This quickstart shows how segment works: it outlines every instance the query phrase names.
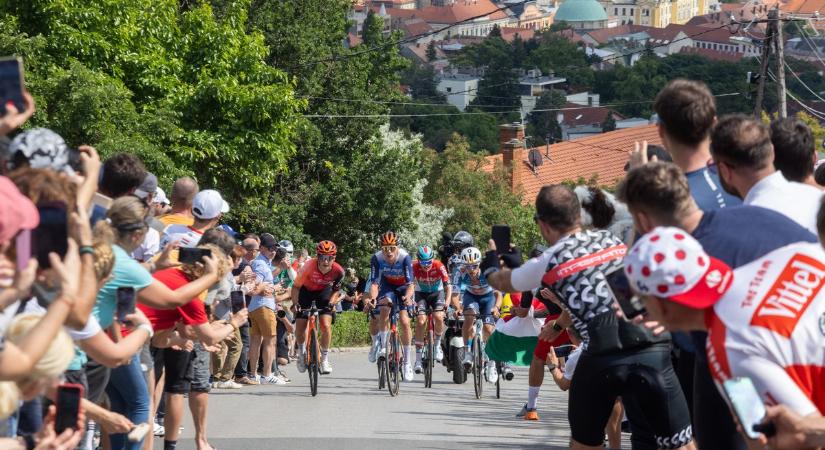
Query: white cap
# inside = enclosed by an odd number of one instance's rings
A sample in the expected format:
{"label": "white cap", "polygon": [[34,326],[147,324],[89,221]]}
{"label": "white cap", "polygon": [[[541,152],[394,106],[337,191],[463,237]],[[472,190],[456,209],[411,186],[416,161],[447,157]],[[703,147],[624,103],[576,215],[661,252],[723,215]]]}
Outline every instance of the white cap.
{"label": "white cap", "polygon": [[170,202],[162,188],[158,187],[156,188],[155,194],[153,198],[153,203],[166,204],[166,205],[170,204]]}
{"label": "white cap", "polygon": [[228,204],[222,197],[218,191],[212,190],[202,190],[194,197],[192,211],[194,216],[199,219],[207,220],[216,218],[222,213],[227,213],[230,209]]}

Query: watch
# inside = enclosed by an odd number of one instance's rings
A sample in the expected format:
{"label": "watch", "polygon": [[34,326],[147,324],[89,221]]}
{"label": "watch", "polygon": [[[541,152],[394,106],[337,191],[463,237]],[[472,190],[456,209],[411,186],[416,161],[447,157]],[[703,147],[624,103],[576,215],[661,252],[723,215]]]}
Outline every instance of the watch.
{"label": "watch", "polygon": [[550,372],[552,372],[558,368],[558,367],[556,364],[552,363],[548,363],[547,365]]}
{"label": "watch", "polygon": [[552,325],[553,330],[557,332],[561,332],[563,329],[555,320]]}

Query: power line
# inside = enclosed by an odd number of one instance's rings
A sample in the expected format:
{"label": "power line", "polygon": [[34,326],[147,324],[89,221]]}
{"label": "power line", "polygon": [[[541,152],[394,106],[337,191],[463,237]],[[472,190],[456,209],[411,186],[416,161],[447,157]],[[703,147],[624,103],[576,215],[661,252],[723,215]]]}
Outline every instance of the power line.
{"label": "power line", "polygon": [[[378,104],[397,105],[431,106],[442,107],[456,107],[448,103],[437,103],[415,102],[393,101],[385,101],[366,99],[357,99],[335,98],[326,97],[307,96],[297,98],[325,100],[339,102],[370,103]],[[475,106],[482,107],[505,108],[511,108],[511,106],[503,105],[472,105]]]}

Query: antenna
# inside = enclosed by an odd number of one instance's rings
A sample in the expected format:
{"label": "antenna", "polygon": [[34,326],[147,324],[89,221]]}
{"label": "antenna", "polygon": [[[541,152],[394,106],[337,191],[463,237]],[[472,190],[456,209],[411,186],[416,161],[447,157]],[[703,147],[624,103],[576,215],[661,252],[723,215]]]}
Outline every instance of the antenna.
{"label": "antenna", "polygon": [[534,173],[536,173],[536,169],[543,164],[543,157],[541,153],[536,149],[530,149],[528,156],[528,160]]}

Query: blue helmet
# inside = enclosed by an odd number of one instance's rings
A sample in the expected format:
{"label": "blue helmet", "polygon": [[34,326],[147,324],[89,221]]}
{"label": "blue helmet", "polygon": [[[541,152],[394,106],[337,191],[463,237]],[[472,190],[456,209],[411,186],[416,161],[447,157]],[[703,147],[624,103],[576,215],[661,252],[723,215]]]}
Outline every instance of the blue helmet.
{"label": "blue helmet", "polygon": [[420,261],[432,261],[435,255],[433,249],[427,245],[423,245],[418,248],[417,257]]}

